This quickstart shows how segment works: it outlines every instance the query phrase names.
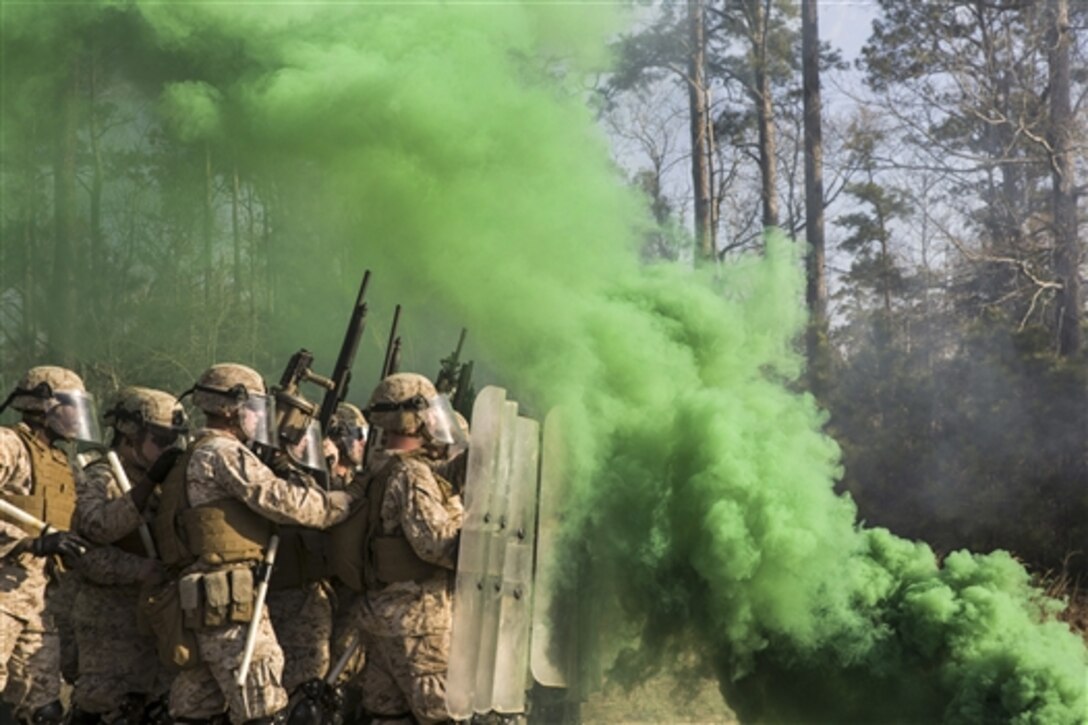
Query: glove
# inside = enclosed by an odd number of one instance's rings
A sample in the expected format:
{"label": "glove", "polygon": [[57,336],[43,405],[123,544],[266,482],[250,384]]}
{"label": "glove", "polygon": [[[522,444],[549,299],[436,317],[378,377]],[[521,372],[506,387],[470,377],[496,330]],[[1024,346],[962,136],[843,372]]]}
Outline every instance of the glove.
{"label": "glove", "polygon": [[182,454],[182,450],[178,448],[172,448],[163,452],[148,471],[147,476],[153,483],[162,484],[169,472],[173,467],[177,460]]}
{"label": "glove", "polygon": [[359,501],[365,497],[372,476],[361,473],[357,473],[348,485],[344,487],[343,491],[351,496],[354,501]]}
{"label": "glove", "polygon": [[84,554],[90,545],[77,535],[63,531],[47,531],[31,541],[29,549],[32,554],[42,557],[59,555],[64,558],[78,558]]}

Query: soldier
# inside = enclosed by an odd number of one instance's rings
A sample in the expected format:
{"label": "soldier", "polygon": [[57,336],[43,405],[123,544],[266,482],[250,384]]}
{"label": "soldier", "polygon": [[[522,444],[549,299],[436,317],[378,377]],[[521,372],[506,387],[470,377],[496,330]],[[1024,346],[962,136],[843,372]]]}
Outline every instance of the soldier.
{"label": "soldier", "polygon": [[362,464],[367,440],[368,426],[366,419],[358,407],[349,403],[340,403],[330,421],[326,437],[326,455],[330,462],[329,466],[333,488],[342,488],[350,482]]}
{"label": "soldier", "polygon": [[187,421],[180,403],[170,393],[139,387],[124,388],[113,406],[104,416],[114,430],[112,445],[133,488],[125,493],[105,456],[91,463],[82,472],[78,491],[74,529],[87,540],[100,545],[81,558],[79,571],[84,577],[72,612],[79,655],[79,671],[72,697],[73,710],[69,722],[75,725],[103,722],[132,725],[143,721],[145,709],[165,706],[157,699],[165,694],[170,682],[158,659],[153,638],[139,631],[134,617],[142,584],[162,580],[162,565],[141,539],[140,528],[152,520],[157,504],[155,485],[147,473],[167,450],[173,451],[180,437],[187,433]]}
{"label": "soldier", "polygon": [[[193,402],[206,416],[206,427],[196,433],[194,444],[181,456],[164,480],[159,511],[155,521],[155,536],[163,561],[177,575],[174,592],[182,616],[180,630],[175,622],[157,620],[160,644],[182,668],[170,688],[170,713],[177,722],[209,722],[228,711],[231,723],[271,723],[288,702],[282,685],[283,654],[277,642],[266,609],[262,609],[256,622],[256,643],[244,687],[234,683],[244,657],[247,630],[254,617],[255,589],[253,566],[259,563],[276,523],[324,528],[344,518],[359,495],[358,487],[330,494],[315,486],[297,486],[278,478],[246,445],[258,441],[271,445],[272,401],[258,372],[238,364],[217,364],[203,373],[192,389]],[[163,598],[152,597],[149,602],[162,604]]]}
{"label": "soldier", "polygon": [[367,507],[366,582],[362,620],[367,659],[362,676],[363,705],[375,722],[403,722],[435,723],[449,719],[445,704],[445,680],[448,663],[452,606],[453,575],[464,508],[452,486],[433,471],[435,459],[465,447],[465,440],[448,401],[423,375],[399,372],[384,379],[373,392],[366,410],[367,418],[382,431],[383,461],[373,473]]}
{"label": "soldier", "polygon": [[67,456],[53,444],[74,439],[89,440],[97,438],[93,397],[88,394],[80,377],[68,369],[43,365],[30,370],[0,407],[0,412],[9,405],[22,413],[22,421],[13,428],[0,428],[0,493],[5,501],[51,525],[40,533],[0,520],[0,684],[5,702],[11,705],[20,721],[46,724],[63,722],[63,707],[60,701],[60,639],[56,621],[57,557],[75,558],[84,552],[85,542],[68,532],[75,503],[74,480]]}
{"label": "soldier", "polygon": [[[329,667],[330,640],[332,633],[332,589],[327,577],[324,555],[324,533],[316,529],[299,526],[281,526],[279,550],[267,597],[268,612],[285,661],[282,682],[284,689],[293,696],[306,683],[319,681]],[[319,423],[313,419],[308,433],[289,456],[283,450],[277,454],[271,468],[277,475],[295,486],[304,488],[318,485],[310,472],[325,474],[325,462],[322,455]]]}
{"label": "soldier", "polygon": [[[340,403],[330,422],[326,439],[326,450],[330,464],[332,487],[345,487],[361,470],[369,427],[366,419],[358,407],[349,403]],[[339,677],[338,684],[345,688],[361,672],[365,663],[365,652],[359,641],[359,633],[357,628],[359,603],[357,593],[334,576],[332,583],[334,594],[334,615],[331,647],[332,661],[338,661],[347,649],[353,649],[353,654]],[[350,713],[359,703],[357,687],[351,687],[344,693],[346,709]]]}

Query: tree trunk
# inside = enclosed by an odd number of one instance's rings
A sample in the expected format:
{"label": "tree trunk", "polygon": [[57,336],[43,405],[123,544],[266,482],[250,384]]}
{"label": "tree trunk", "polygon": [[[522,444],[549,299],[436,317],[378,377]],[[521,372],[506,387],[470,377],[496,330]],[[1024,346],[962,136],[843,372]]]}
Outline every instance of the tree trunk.
{"label": "tree trunk", "polygon": [[830,369],[827,309],[827,288],[825,266],[824,195],[822,172],[822,113],[819,62],[819,33],[817,0],[802,0],[802,43],[805,167],[805,226],[808,249],[806,260],[806,297],[810,318],[806,341],[810,388],[819,399],[825,396],[829,382]]}
{"label": "tree trunk", "polygon": [[214,269],[213,248],[213,234],[214,224],[213,195],[214,191],[213,182],[212,157],[210,143],[205,142],[205,188],[203,218],[203,252],[205,268],[205,302],[210,306],[213,283]]}
{"label": "tree trunk", "polygon": [[772,92],[770,79],[767,69],[768,8],[764,4],[764,0],[754,0],[753,9],[753,63],[755,83],[754,96],[756,107],[759,138],[759,151],[762,186],[761,192],[764,226],[778,226],[779,206],[776,187],[776,141]]}
{"label": "tree trunk", "polygon": [[54,166],[54,242],[53,277],[49,297],[50,341],[50,355],[58,364],[72,365],[77,357],[74,348],[74,320],[76,305],[76,294],[74,272],[76,268],[74,256],[79,252],[76,240],[76,192],[78,60],[72,58],[68,76],[60,91],[57,110],[58,116],[56,155]]}
{"label": "tree trunk", "polygon": [[96,111],[98,85],[99,57],[93,47],[90,57],[88,122],[93,166],[93,173],[90,194],[90,257],[88,271],[92,280],[99,280],[104,266],[104,257],[105,253],[101,225],[101,210],[104,178],[102,157]]}
{"label": "tree trunk", "polygon": [[236,299],[239,306],[242,298],[243,283],[242,260],[242,246],[239,217],[240,193],[240,183],[237,162],[235,162],[232,172],[231,201],[231,212],[233,255],[233,274],[234,282],[233,287]]}
{"label": "tree trunk", "polygon": [[695,256],[696,264],[714,260],[716,255],[714,233],[710,164],[712,148],[705,68],[706,37],[705,7],[703,0],[688,0],[689,44],[689,64],[688,77],[694,206]]}
{"label": "tree trunk", "polygon": [[1077,227],[1073,148],[1073,122],[1070,97],[1070,36],[1068,0],[1049,0],[1051,34],[1049,66],[1050,84],[1050,134],[1053,186],[1052,199],[1056,272],[1062,286],[1058,296],[1058,354],[1063,357],[1077,356],[1082,349],[1081,318],[1082,299],[1079,276],[1081,253]]}

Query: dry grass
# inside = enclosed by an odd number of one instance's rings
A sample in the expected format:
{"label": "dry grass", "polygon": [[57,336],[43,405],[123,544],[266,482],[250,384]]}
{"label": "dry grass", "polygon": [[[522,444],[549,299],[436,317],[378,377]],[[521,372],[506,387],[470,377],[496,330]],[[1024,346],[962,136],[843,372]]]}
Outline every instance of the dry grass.
{"label": "dry grass", "polygon": [[1088,646],[1088,591],[1082,586],[1078,576],[1071,574],[1069,563],[1074,554],[1070,554],[1066,559],[1065,563],[1060,571],[1046,573],[1039,577],[1039,582],[1048,596],[1066,602],[1067,606],[1057,615],[1060,620],[1068,623],[1071,629],[1079,634]]}
{"label": "dry grass", "polygon": [[682,681],[673,676],[663,675],[630,689],[606,685],[602,691],[590,695],[581,707],[581,722],[585,725],[641,725],[651,723],[671,723],[730,725],[739,722],[725,704],[715,681],[709,679],[696,682]]}

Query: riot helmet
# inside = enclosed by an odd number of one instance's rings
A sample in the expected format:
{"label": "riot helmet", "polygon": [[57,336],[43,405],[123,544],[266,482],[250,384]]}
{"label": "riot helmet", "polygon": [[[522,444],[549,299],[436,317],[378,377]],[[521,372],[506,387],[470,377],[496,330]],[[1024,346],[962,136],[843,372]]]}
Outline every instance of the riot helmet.
{"label": "riot helmet", "polygon": [[81,442],[98,443],[101,439],[94,396],[86,391],[83,381],[77,374],[65,368],[54,366],[36,366],[28,371],[0,408],[0,412],[9,405],[24,414],[24,420],[38,422],[58,438]]}
{"label": "riot helmet", "polygon": [[232,363],[215,364],[204,372],[192,387],[193,403],[208,415],[224,418],[233,422],[244,441],[249,444],[258,443],[274,448],[276,440],[275,423],[275,404],[273,396],[269,395],[263,379],[255,370],[244,365]]}
{"label": "riot helmet", "polygon": [[345,462],[345,467],[358,466],[362,464],[364,450],[369,430],[369,426],[365,417],[358,407],[349,403],[340,403],[330,420],[327,436],[336,446],[340,460]]}
{"label": "riot helmet", "polygon": [[365,412],[369,420],[377,427],[388,433],[410,436],[419,436],[432,447],[447,446],[452,453],[468,448],[464,431],[458,423],[452,406],[447,396],[438,393],[433,384],[424,376],[413,373],[397,373],[387,377],[380,382],[372,394]]}

